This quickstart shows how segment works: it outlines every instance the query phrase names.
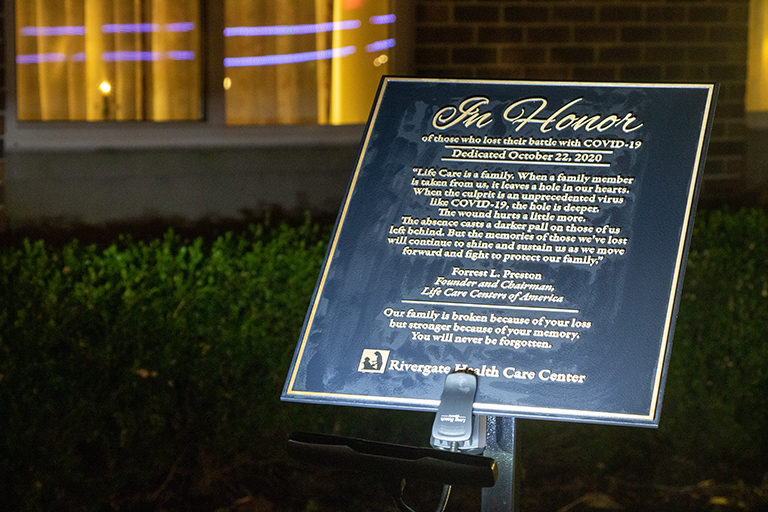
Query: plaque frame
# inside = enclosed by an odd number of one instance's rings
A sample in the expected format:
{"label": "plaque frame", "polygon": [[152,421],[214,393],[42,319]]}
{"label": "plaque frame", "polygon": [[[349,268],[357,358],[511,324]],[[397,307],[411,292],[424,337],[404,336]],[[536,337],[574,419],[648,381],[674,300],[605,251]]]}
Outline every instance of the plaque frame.
{"label": "plaque frame", "polygon": [[[332,273],[339,257],[350,258],[347,232],[351,231],[359,233],[382,219],[385,225],[394,225],[392,216],[373,215],[369,223],[357,221],[361,202],[371,195],[370,188],[376,182],[364,180],[382,160],[370,155],[391,147],[379,147],[384,128],[379,128],[379,121],[385,119],[389,128],[396,125],[398,112],[393,113],[392,105],[399,106],[398,101],[406,102],[414,96],[404,99],[403,91],[437,88],[453,89],[448,95],[451,99],[476,96],[487,87],[496,90],[513,90],[512,99],[524,98],[534,90],[565,91],[558,106],[568,105],[566,95],[573,90],[573,97],[591,94],[619,97],[640,91],[658,101],[667,93],[675,92],[675,98],[686,97],[687,92],[698,95],[691,103],[701,104],[701,110],[689,115],[696,119],[696,129],[691,134],[685,161],[678,164],[689,173],[681,179],[684,183],[675,183],[677,195],[646,201],[641,210],[646,213],[665,201],[681,200],[675,219],[665,230],[675,232],[675,238],[665,252],[673,267],[668,279],[667,291],[660,307],[663,311],[662,334],[654,353],[653,376],[647,381],[653,385],[644,410],[621,411],[613,404],[600,410],[549,404],[497,403],[479,398],[474,404],[474,414],[651,427],[657,427],[659,419],[675,321],[681,293],[685,266],[712,122],[718,86],[714,84],[676,84],[553,82],[476,80],[440,80],[413,78],[383,77],[366,128],[357,159],[331,239],[325,261],[313,295],[281,398],[287,401],[412,410],[435,411],[439,404],[439,394],[430,388],[431,396],[404,396],[377,392],[349,392],[343,378],[339,389],[313,389],[307,385],[308,363],[324,347],[310,339],[315,333],[328,328],[325,324],[317,328],[319,318],[327,316],[333,300],[328,292],[342,282]],[[403,298],[402,303],[424,307],[449,308],[458,303],[447,300],[413,301]],[[458,107],[458,102],[443,101],[432,104],[425,100],[432,113],[448,104]],[[554,314],[578,314],[582,307],[559,308]],[[646,219],[629,215],[625,226],[631,228]],[[478,310],[494,310],[499,304],[476,304]],[[650,234],[634,234],[642,245],[652,238]],[[631,197],[635,202],[649,194],[645,189]],[[332,380],[330,373],[339,372],[338,367],[315,381]],[[513,172],[533,165],[509,164]],[[384,349],[377,341],[355,348],[368,347]],[[515,125],[507,124],[504,129],[507,136],[511,135]],[[376,245],[361,234],[355,241],[364,239],[370,248]],[[527,308],[543,314],[554,308]],[[647,158],[658,166],[660,157],[654,154]],[[487,96],[500,104],[505,101],[488,92]],[[639,306],[635,315],[639,317],[649,313]],[[623,297],[622,307],[628,308],[631,301]],[[531,122],[531,131],[520,130],[527,136],[537,127]],[[387,355],[390,362],[396,353],[393,348]],[[475,120],[474,131],[480,132],[479,122]],[[415,139],[409,141],[417,146],[424,143]],[[428,133],[423,129],[415,129],[414,133]],[[338,330],[348,332],[346,324]],[[646,189],[651,183],[641,183]],[[643,116],[640,108],[637,118]],[[662,125],[657,119],[655,127]],[[535,121],[544,126],[544,121]],[[383,160],[386,166],[391,161]],[[345,342],[333,341],[340,345]]]}

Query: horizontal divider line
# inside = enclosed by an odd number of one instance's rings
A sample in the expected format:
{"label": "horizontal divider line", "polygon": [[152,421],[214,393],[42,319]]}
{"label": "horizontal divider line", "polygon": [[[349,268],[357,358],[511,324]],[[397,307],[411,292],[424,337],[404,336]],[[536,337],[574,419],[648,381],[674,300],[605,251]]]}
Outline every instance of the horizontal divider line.
{"label": "horizontal divider line", "polygon": [[499,309],[527,310],[534,311],[538,311],[557,312],[578,314],[581,311],[577,309],[557,308],[531,307],[527,306],[516,306],[490,305],[471,303],[445,302],[437,301],[409,300],[402,299],[401,303],[416,304],[436,305],[447,306],[470,307],[477,307]]}

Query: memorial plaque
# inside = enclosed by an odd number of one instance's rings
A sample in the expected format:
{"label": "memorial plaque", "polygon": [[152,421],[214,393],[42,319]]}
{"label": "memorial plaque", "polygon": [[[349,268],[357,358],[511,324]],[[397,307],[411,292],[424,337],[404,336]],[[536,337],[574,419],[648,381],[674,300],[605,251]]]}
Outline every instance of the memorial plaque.
{"label": "memorial plaque", "polygon": [[657,426],[682,277],[717,89],[710,84],[551,83],[383,78],[283,392],[283,400],[413,410],[437,410],[446,373],[468,367],[479,375],[474,412],[480,414],[647,426]]}

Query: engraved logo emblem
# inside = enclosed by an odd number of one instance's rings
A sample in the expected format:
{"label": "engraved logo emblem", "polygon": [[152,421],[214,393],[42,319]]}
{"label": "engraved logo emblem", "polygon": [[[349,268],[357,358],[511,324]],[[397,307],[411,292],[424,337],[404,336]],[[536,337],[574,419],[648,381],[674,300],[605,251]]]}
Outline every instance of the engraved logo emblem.
{"label": "engraved logo emblem", "polygon": [[389,356],[390,350],[368,349],[364,349],[361,358],[358,368],[358,372],[371,373],[384,373]]}

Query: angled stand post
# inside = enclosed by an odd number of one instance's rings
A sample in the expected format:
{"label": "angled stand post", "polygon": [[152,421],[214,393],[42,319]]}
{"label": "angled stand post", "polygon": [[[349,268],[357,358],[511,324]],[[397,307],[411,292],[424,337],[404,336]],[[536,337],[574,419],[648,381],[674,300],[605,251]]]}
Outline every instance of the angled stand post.
{"label": "angled stand post", "polygon": [[497,462],[498,477],[494,486],[482,488],[481,512],[512,512],[514,508],[514,488],[515,474],[514,467],[515,429],[515,417],[474,416],[472,410],[477,384],[477,377],[471,373],[456,372],[447,376],[440,404],[435,419],[431,441],[432,446],[437,449],[480,454]]}
{"label": "angled stand post", "polygon": [[398,510],[412,510],[401,501],[406,477],[443,483],[444,489],[439,510],[444,510],[450,493],[450,487],[455,484],[484,487],[482,501],[482,512],[504,512],[513,510],[513,485],[514,418],[475,416],[472,411],[477,385],[476,374],[468,372],[455,372],[447,377],[433,426],[430,442],[434,449],[420,448],[319,434],[295,433],[288,441],[288,454],[311,465],[343,468],[375,474],[381,477]]}
{"label": "angled stand post", "polygon": [[514,486],[515,476],[514,465],[515,431],[515,417],[497,417],[489,416],[487,420],[486,446],[483,455],[496,461],[498,472],[498,476],[494,486],[482,488],[481,512],[510,512],[514,510]]}

